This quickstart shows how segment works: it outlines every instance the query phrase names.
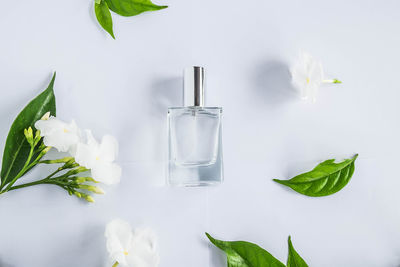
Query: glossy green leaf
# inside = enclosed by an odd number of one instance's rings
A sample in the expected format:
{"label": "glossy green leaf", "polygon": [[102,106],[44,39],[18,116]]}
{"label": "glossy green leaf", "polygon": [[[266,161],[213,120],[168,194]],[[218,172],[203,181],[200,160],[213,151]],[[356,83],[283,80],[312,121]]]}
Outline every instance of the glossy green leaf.
{"label": "glossy green leaf", "polygon": [[104,30],[106,30],[115,40],[115,37],[113,31],[113,23],[110,10],[105,0],[101,0],[100,3],[96,2],[95,3],[95,11],[96,17],[98,21]]}
{"label": "glossy green leaf", "polygon": [[54,74],[52,79],[47,89],[44,91],[34,99],[22,110],[14,121],[9,131],[5,146],[3,156],[1,174],[1,184],[0,188],[2,188],[8,183],[13,180],[22,169],[27,160],[30,149],[30,146],[26,140],[24,133],[24,129],[30,127],[34,128],[34,125],[37,120],[41,119],[44,114],[49,111],[54,117],[56,114],[56,106],[53,88],[56,75]]}
{"label": "glossy green leaf", "polygon": [[222,250],[226,253],[227,257],[228,267],[285,267],[285,265],[275,258],[272,255],[262,248],[255,244],[243,241],[223,241],[215,239],[207,233],[206,234],[209,239],[214,245]]}
{"label": "glossy green leaf", "polygon": [[287,267],[308,267],[307,263],[305,262],[295,250],[291,241],[291,237],[289,235],[288,242],[288,254]]}
{"label": "glossy green leaf", "polygon": [[168,7],[169,6],[159,6],[154,4],[149,0],[105,0],[112,11],[120,15],[125,16],[134,16],[146,11],[154,11],[164,9]]}
{"label": "glossy green leaf", "polygon": [[336,164],[334,159],[327,160],[321,163],[311,171],[296,176],[289,180],[282,180],[274,179],[274,181],[281,184],[289,187],[301,194],[313,197],[319,197],[333,194],[341,190],[350,180],[354,172],[354,163],[358,156],[356,154],[353,158],[345,160]]}

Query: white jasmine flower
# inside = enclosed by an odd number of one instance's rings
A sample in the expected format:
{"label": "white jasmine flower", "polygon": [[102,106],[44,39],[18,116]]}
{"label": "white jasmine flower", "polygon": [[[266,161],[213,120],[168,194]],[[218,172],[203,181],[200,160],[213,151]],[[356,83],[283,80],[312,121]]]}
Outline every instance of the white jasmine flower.
{"label": "white jasmine flower", "polygon": [[299,57],[297,61],[294,65],[291,70],[292,77],[292,81],[295,87],[300,90],[301,96],[304,99],[311,99],[315,103],[318,90],[322,83],[341,83],[338,79],[328,80],[324,80],[324,73],[322,63],[307,53],[302,51],[299,55]]}
{"label": "white jasmine flower", "polygon": [[156,247],[156,241],[155,234],[149,229],[137,229],[133,232],[129,223],[119,219],[115,219],[106,226],[105,236],[107,240],[107,247],[110,257],[113,262],[118,262],[119,266],[138,267],[155,267],[159,265],[159,256]]}
{"label": "white jasmine flower", "polygon": [[86,130],[87,138],[87,143],[78,143],[75,156],[75,161],[79,164],[91,170],[92,176],[95,180],[103,183],[108,185],[118,183],[120,180],[121,172],[121,168],[117,164],[113,163],[116,158],[118,151],[118,144],[117,140],[113,137],[109,135],[104,136],[100,144],[96,141],[91,132],[92,131]]}
{"label": "white jasmine flower", "polygon": [[75,122],[67,123],[58,119],[53,116],[49,116],[49,113],[46,113],[43,118],[35,123],[35,128],[39,130],[42,137],[45,145],[56,148],[60,152],[68,152],[73,153],[77,144],[80,140],[80,131]]}

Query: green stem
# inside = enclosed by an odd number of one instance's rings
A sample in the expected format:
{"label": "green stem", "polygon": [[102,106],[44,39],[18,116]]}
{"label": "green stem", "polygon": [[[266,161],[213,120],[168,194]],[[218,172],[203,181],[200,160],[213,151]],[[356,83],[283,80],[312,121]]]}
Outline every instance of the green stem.
{"label": "green stem", "polygon": [[[58,169],[45,178],[37,181],[23,184],[17,186],[13,186],[9,188],[2,192],[0,193],[5,193],[5,192],[18,189],[35,185],[42,184],[57,184],[52,182],[51,183],[52,179],[49,179],[59,172],[63,170],[60,168],[58,168]],[[61,177],[56,177],[58,178],[62,177],[63,178],[65,177],[59,176]]]}
{"label": "green stem", "polygon": [[10,191],[22,188],[31,186],[41,184],[48,184],[45,179],[43,179],[41,180],[29,183],[22,184],[17,186],[14,186],[7,190]]}
{"label": "green stem", "polygon": [[1,193],[7,192],[18,179],[23,175],[24,175],[27,170],[31,167],[30,162],[32,158],[34,151],[34,146],[31,145],[31,147],[30,152],[26,161],[22,169],[21,170],[15,177],[8,185],[5,190],[2,190]]}
{"label": "green stem", "polygon": [[116,261],[112,267],[115,267],[119,265],[118,261]]}

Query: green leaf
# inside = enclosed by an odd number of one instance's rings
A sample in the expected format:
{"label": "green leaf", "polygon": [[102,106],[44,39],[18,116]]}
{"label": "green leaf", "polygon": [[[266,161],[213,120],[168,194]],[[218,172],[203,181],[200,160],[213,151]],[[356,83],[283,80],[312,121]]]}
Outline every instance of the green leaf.
{"label": "green leaf", "polygon": [[206,234],[209,239],[214,245],[222,250],[226,253],[227,257],[228,267],[285,267],[285,265],[275,258],[269,253],[265,250],[255,244],[243,241],[234,241],[232,242],[217,240],[212,237],[207,233]]}
{"label": "green leaf", "polygon": [[24,129],[30,127],[34,128],[35,122],[42,118],[45,113],[50,111],[51,115],[56,116],[56,106],[53,88],[56,75],[55,72],[47,89],[30,102],[19,114],[13,123],[8,134],[4,150],[1,173],[1,184],[0,189],[2,188],[8,183],[13,180],[22,169],[27,160],[30,149],[30,146],[27,141],[24,134]]}
{"label": "green leaf", "polygon": [[101,0],[100,3],[95,2],[95,11],[96,17],[98,21],[102,27],[104,29],[111,35],[114,40],[115,38],[113,31],[113,23],[110,11],[108,6],[105,0]]}
{"label": "green leaf", "polygon": [[358,154],[353,157],[336,164],[334,159],[327,160],[321,163],[311,171],[296,176],[289,180],[282,180],[274,179],[274,181],[281,184],[289,187],[301,194],[313,197],[319,197],[333,194],[341,190],[350,180],[354,172],[354,163],[358,156]]}
{"label": "green leaf", "polygon": [[120,15],[125,16],[134,16],[146,11],[154,11],[164,9],[168,7],[169,6],[159,6],[154,4],[149,0],[105,0],[112,11]]}
{"label": "green leaf", "polygon": [[289,249],[288,254],[287,267],[308,267],[307,263],[305,262],[295,250],[291,241],[291,237],[289,235],[288,241],[288,245]]}

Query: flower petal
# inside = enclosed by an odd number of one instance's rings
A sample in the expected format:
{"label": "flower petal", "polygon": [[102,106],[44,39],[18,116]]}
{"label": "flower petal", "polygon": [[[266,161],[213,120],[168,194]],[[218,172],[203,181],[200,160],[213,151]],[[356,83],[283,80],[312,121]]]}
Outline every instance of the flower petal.
{"label": "flower petal", "polygon": [[319,88],[322,83],[324,75],[322,66],[321,62],[320,62],[307,53],[301,51],[299,55],[298,59],[291,70],[292,75],[292,79],[293,85],[300,91],[302,99],[313,99],[314,102]]}
{"label": "flower petal", "polygon": [[145,228],[143,229],[136,229],[133,235],[131,249],[132,253],[127,254],[127,259],[130,266],[153,267],[159,266],[159,255],[157,251],[156,241],[156,237],[154,232],[151,229]]}
{"label": "flower petal", "polygon": [[92,176],[95,180],[105,184],[107,185],[116,184],[120,182],[121,172],[121,167],[116,164],[112,163],[104,162],[99,161],[101,162],[95,162],[94,166],[91,169]]}
{"label": "flower petal", "polygon": [[118,141],[114,137],[109,135],[105,135],[102,139],[99,150],[99,156],[103,161],[112,162],[115,160],[118,153]]}
{"label": "flower petal", "polygon": [[99,147],[99,143],[97,141],[94,137],[91,131],[92,130],[85,130],[86,135],[87,139],[87,143],[89,146],[98,148]]}
{"label": "flower petal", "polygon": [[90,146],[86,144],[82,143],[78,143],[76,147],[75,160],[78,164],[89,169],[93,168],[95,164],[96,158],[96,151]]}
{"label": "flower petal", "polygon": [[105,236],[107,240],[107,249],[110,255],[110,258],[114,261],[118,261],[120,265],[124,266],[128,266],[127,258],[126,257],[125,252],[127,252],[131,249],[132,237],[132,230],[130,224],[120,219],[116,219],[108,223],[106,227]]}
{"label": "flower petal", "polygon": [[80,131],[74,121],[69,124],[62,121],[52,116],[46,120],[40,120],[35,123],[35,127],[40,131],[42,137],[43,135],[45,145],[48,146],[55,147],[58,151],[62,152],[66,152],[75,146],[81,139],[80,135]]}

